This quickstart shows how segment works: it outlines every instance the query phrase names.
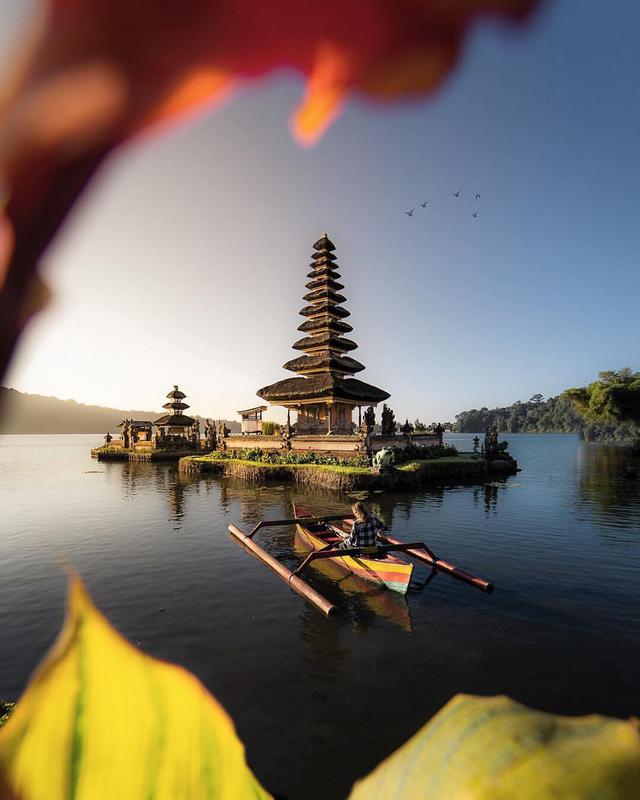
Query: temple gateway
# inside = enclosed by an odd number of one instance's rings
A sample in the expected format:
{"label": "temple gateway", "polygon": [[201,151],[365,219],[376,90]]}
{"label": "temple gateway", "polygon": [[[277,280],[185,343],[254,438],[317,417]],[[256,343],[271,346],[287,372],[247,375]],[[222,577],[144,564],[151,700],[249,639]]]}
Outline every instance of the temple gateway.
{"label": "temple gateway", "polygon": [[343,306],[347,298],[338,292],[344,289],[336,261],[335,246],[326,233],[313,245],[314,251],[306,288],[310,291],[302,298],[309,303],[298,312],[306,319],[297,329],[305,335],[293,344],[293,348],[304,353],[288,362],[283,367],[299,376],[282,380],[258,390],[257,395],[273,405],[279,405],[297,411],[296,435],[348,435],[354,433],[353,411],[358,408],[358,425],[361,425],[361,407],[375,406],[390,396],[388,392],[351,376],[365,369],[364,365],[349,355],[357,346],[356,342],[346,337],[353,329],[345,320],[351,313]]}

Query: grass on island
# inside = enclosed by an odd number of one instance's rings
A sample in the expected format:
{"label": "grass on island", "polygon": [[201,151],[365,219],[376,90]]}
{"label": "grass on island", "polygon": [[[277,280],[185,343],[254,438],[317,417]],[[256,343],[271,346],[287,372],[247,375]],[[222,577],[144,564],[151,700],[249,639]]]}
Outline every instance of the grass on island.
{"label": "grass on island", "polygon": [[215,451],[204,456],[191,457],[192,462],[214,462],[235,464],[251,466],[268,469],[292,468],[293,469],[308,468],[323,471],[334,472],[344,474],[371,474],[371,468],[364,466],[351,466],[329,465],[309,463],[273,463],[235,458],[229,458],[218,455]]}
{"label": "grass on island", "polygon": [[[252,466],[268,469],[290,468],[295,469],[305,468],[342,474],[359,475],[372,473],[372,468],[365,466],[345,466],[308,463],[273,463],[235,458],[229,458],[220,455],[215,451],[204,456],[190,457],[193,462],[213,462],[228,463]],[[415,472],[428,465],[443,464],[469,464],[477,462],[479,457],[469,453],[464,453],[453,456],[449,456],[433,459],[415,459],[399,465],[395,469],[405,472]]]}
{"label": "grass on island", "polygon": [[395,469],[406,472],[415,472],[428,465],[445,464],[467,464],[476,463],[480,457],[464,453],[453,456],[447,456],[435,459],[415,459],[399,465]]}

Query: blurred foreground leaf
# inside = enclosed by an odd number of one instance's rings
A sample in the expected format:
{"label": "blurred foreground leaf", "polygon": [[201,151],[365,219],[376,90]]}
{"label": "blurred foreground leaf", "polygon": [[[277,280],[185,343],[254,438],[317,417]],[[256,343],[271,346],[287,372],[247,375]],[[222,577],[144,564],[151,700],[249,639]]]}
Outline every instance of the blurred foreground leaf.
{"label": "blurred foreground leaf", "polygon": [[532,710],[504,696],[484,698],[458,694],[421,730],[354,787],[349,800],[400,798],[404,800],[572,800],[637,800],[640,796],[640,741],[638,720],[622,721],[596,715],[581,717],[563,717]]}
{"label": "blurred foreground leaf", "polygon": [[75,579],[70,586],[69,607],[66,623],[50,654],[40,666],[0,734],[0,797],[11,797],[10,790],[23,800],[91,799],[170,800],[209,798],[269,798],[246,765],[244,750],[229,716],[193,675],[181,668],[146,656],[121,637],[93,605],[81,582]]}

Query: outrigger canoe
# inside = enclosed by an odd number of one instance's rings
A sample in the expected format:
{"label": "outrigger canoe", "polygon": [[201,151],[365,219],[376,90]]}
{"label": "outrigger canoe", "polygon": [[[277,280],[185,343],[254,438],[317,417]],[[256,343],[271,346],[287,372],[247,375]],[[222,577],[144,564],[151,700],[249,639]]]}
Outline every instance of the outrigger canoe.
{"label": "outrigger canoe", "polygon": [[[378,547],[360,548],[361,555],[347,555],[328,559],[338,566],[347,574],[353,574],[362,579],[387,588],[402,595],[406,594],[413,571],[413,565],[387,552],[377,555]],[[294,516],[296,520],[296,530],[301,539],[314,551],[318,551],[337,548],[350,531],[350,520],[340,520],[336,526],[325,520],[317,521],[309,512],[294,504]]]}
{"label": "outrigger canoe", "polygon": [[[381,586],[385,586],[404,595],[410,582],[413,565],[390,554],[397,551],[430,566],[433,571],[444,572],[485,592],[491,592],[494,588],[488,580],[472,575],[448,562],[441,559],[422,541],[403,542],[386,535],[380,535],[381,544],[373,548],[338,548],[351,518],[347,515],[338,515],[315,517],[294,506],[295,518],[289,519],[261,520],[247,533],[232,523],[228,528],[234,539],[264,563],[294,590],[328,616],[337,611],[337,607],[303,579],[300,575],[315,561],[328,559],[346,572]],[[276,527],[295,524],[299,536],[311,551],[293,571],[272,555],[253,539],[257,533],[267,527]]]}

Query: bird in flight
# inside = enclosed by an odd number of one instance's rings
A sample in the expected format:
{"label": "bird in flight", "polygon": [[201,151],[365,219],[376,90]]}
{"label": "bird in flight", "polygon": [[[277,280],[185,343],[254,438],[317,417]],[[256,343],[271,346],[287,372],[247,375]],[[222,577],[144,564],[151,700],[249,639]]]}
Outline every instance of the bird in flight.
{"label": "bird in flight", "polygon": [[460,196],[460,190],[457,190],[459,191],[453,193],[453,196],[458,197]]}
{"label": "bird in flight", "polygon": [[424,208],[426,208],[426,207],[428,203],[428,201],[426,201],[419,204]]}
{"label": "bird in flight", "polygon": [[481,195],[478,193],[476,193],[475,199],[477,200],[481,199]]}
{"label": "bird in flight", "polygon": [[477,218],[478,214],[478,212],[476,211],[471,215],[475,218]]}
{"label": "bird in flight", "polygon": [[412,217],[414,213],[415,209],[416,208],[412,208],[410,211],[406,211],[404,212],[408,217]]}

